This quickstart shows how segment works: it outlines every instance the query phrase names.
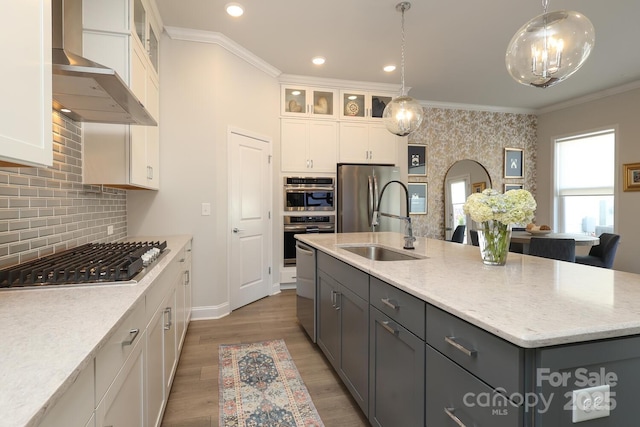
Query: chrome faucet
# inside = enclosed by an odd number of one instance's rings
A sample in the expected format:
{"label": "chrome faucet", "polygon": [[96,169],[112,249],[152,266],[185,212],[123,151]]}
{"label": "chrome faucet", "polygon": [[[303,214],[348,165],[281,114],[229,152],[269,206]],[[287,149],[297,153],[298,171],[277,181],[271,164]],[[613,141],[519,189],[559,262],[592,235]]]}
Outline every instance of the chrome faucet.
{"label": "chrome faucet", "polygon": [[[413,232],[411,223],[411,219],[409,215],[409,194],[407,186],[400,181],[396,180],[388,181],[381,190],[379,199],[372,216],[372,226],[375,228],[379,223],[378,219],[380,215],[405,221],[405,234],[404,239],[405,243],[403,249],[415,249],[413,244],[416,239],[413,235]],[[402,216],[386,213],[379,212],[379,205],[386,189],[391,183],[396,183],[402,186],[405,192],[406,198],[406,216]]]}

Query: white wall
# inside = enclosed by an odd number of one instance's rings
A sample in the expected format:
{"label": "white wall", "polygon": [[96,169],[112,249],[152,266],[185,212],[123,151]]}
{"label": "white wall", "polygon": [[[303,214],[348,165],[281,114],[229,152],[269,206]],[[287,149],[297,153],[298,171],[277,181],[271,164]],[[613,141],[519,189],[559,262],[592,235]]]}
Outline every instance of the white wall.
{"label": "white wall", "polygon": [[640,211],[640,192],[623,192],[622,164],[640,162],[640,88],[620,94],[610,96],[561,110],[539,115],[538,122],[537,203],[536,222],[552,224],[553,192],[552,184],[553,170],[553,140],[557,137],[610,127],[617,127],[616,154],[616,180],[615,231],[622,236],[614,264],[614,269],[640,273],[640,265],[637,261],[637,254],[640,249],[640,229],[637,218]]}
{"label": "white wall", "polygon": [[[227,127],[231,126],[270,138],[274,142],[273,153],[279,152],[279,86],[278,81],[217,44],[175,40],[164,34],[162,38],[160,72],[161,85],[160,100],[161,129],[160,134],[160,190],[156,192],[128,191],[128,227],[130,235],[154,235],[193,234],[193,295],[194,317],[216,317],[228,313],[227,268],[227,242],[231,232],[228,223],[228,200]],[[212,216],[201,216],[201,202],[210,202],[212,207]]]}

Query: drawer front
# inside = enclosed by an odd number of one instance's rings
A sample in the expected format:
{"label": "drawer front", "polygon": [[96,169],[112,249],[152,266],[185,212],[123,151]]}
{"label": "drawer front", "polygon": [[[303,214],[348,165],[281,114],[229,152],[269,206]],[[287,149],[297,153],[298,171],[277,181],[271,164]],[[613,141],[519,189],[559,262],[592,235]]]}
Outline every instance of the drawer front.
{"label": "drawer front", "polygon": [[524,363],[524,350],[475,326],[433,306],[427,305],[426,339],[427,343],[496,389],[502,387],[510,393],[523,393]]}
{"label": "drawer front", "polygon": [[523,427],[523,407],[515,405],[474,376],[457,365],[428,345],[426,345],[426,427],[457,427],[461,426],[490,427]]}
{"label": "drawer front", "polygon": [[423,340],[425,340],[425,313],[426,303],[419,299],[372,276],[370,282],[370,303],[378,309]]}
{"label": "drawer front", "polygon": [[106,344],[99,352],[96,357],[96,396],[99,402],[128,357],[135,345],[142,335],[146,327],[145,318],[144,302],[139,302],[133,310],[111,336]]}
{"label": "drawer front", "polygon": [[179,262],[182,258],[179,252],[171,262],[153,282],[146,294],[146,319],[147,323],[150,322],[153,316],[172,286],[179,281],[182,281],[181,277],[182,273],[182,263]]}
{"label": "drawer front", "polygon": [[368,274],[330,256],[318,250],[317,267],[332,277],[342,285],[346,287],[365,300],[369,301],[369,278]]}

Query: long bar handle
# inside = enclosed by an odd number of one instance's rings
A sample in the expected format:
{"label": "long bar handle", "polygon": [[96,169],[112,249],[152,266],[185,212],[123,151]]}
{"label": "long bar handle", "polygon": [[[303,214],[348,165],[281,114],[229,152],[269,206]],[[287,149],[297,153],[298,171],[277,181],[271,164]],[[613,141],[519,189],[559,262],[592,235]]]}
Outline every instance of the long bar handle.
{"label": "long bar handle", "polygon": [[130,345],[134,342],[136,338],[139,333],[139,329],[137,328],[133,329],[132,328],[129,332],[129,339],[122,342],[122,347]]}
{"label": "long bar handle", "polygon": [[303,247],[302,245],[298,244],[300,242],[296,242],[296,248],[306,255],[312,256],[314,254],[313,250],[309,249],[306,248],[308,247]]}
{"label": "long bar handle", "polygon": [[454,414],[455,409],[454,408],[450,408],[444,407],[444,411],[458,426],[462,427],[466,427],[464,423]]}
{"label": "long bar handle", "polygon": [[462,352],[466,355],[470,357],[476,356],[477,352],[475,349],[469,349],[465,347],[456,341],[456,338],[452,336],[453,337],[445,337],[445,342],[446,342]]}
{"label": "long bar handle", "polygon": [[382,297],[381,302],[389,307],[394,310],[399,310],[400,307],[395,300],[392,300],[388,298],[383,298]]}
{"label": "long bar handle", "polygon": [[168,322],[164,325],[164,329],[166,330],[170,330],[172,325],[172,311],[171,307],[166,307],[164,311],[164,314],[168,314]]}
{"label": "long bar handle", "polygon": [[389,321],[383,321],[381,324],[383,328],[384,328],[389,332],[394,335],[398,335],[399,331],[391,326]]}

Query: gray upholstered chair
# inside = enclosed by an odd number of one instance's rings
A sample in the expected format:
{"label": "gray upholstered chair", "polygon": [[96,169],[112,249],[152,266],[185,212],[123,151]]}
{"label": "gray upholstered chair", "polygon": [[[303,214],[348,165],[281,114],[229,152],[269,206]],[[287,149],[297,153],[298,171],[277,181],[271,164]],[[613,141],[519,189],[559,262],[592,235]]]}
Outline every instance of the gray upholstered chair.
{"label": "gray upholstered chair", "polygon": [[469,232],[470,232],[470,236],[471,242],[473,246],[479,246],[479,242],[478,231],[474,229],[470,229]]}
{"label": "gray upholstered chair", "polygon": [[451,242],[462,243],[464,242],[464,239],[466,227],[465,225],[458,225],[454,231],[452,235]]}
{"label": "gray upholstered chair", "polygon": [[575,239],[532,237],[531,236],[528,254],[531,255],[564,261],[575,262],[576,258],[575,253]]}
{"label": "gray upholstered chair", "polygon": [[592,246],[588,255],[580,256],[576,256],[575,262],[577,263],[594,266],[611,269],[612,268],[615,256],[620,239],[620,235],[609,233],[603,233],[599,236],[600,242],[598,245]]}
{"label": "gray upholstered chair", "polygon": [[[510,241],[509,251],[511,252],[520,253],[524,253],[524,247],[523,243],[511,242]],[[526,227],[512,227],[512,231],[526,231]]]}

